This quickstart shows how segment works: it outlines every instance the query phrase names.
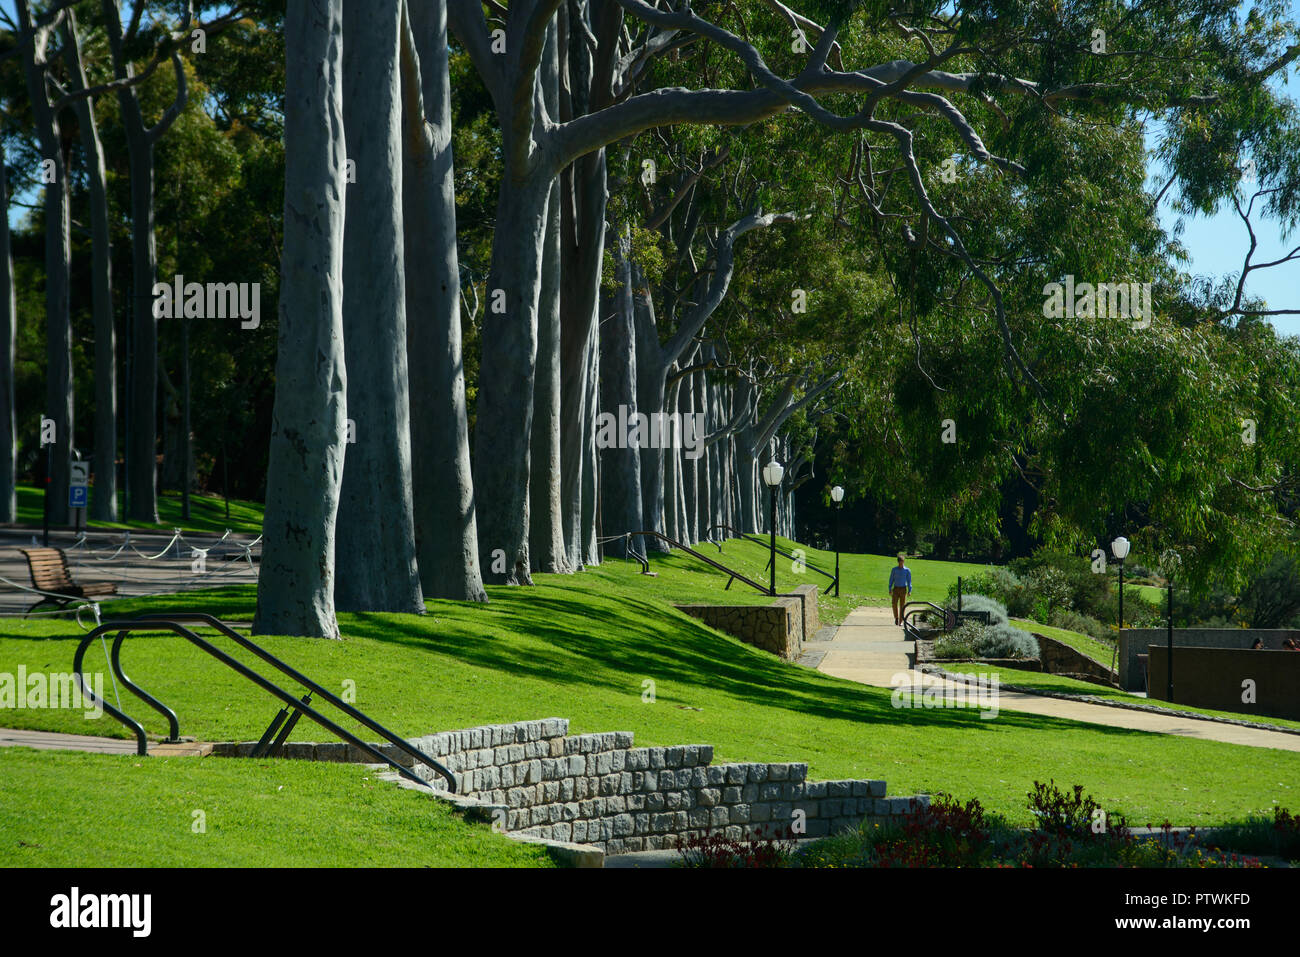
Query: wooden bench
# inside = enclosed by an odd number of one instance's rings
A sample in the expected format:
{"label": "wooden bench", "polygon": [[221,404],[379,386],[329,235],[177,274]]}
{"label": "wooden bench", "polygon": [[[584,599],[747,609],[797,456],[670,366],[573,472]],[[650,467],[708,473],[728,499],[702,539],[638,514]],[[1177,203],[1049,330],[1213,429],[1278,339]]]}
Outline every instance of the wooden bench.
{"label": "wooden bench", "polygon": [[79,584],[73,581],[65,553],[59,548],[20,548],[26,558],[34,589],[55,594],[41,596],[41,600],[28,609],[27,614],[47,603],[65,607],[70,601],[80,598],[89,598],[116,595],[118,586],[111,582],[91,582]]}

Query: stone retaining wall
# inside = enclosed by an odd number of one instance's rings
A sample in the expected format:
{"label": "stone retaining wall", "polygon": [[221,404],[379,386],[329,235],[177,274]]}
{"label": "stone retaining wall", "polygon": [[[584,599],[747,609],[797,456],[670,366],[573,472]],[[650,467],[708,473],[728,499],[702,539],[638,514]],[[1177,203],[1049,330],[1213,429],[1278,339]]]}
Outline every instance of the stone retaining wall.
{"label": "stone retaining wall", "polygon": [[1033,633],[1039,644],[1040,652],[1041,670],[1047,673],[1064,675],[1111,686],[1112,682],[1112,674],[1107,666],[1102,665],[1061,641],[1037,633]]}
{"label": "stone retaining wall", "polygon": [[[805,763],[744,763],[712,765],[712,745],[634,748],[632,732],[611,732],[568,736],[568,719],[551,718],[439,733],[411,740],[413,744],[447,766],[458,778],[461,794],[444,797],[491,819],[508,832],[555,841],[595,845],[610,854],[675,847],[691,837],[713,831],[735,839],[802,821],[802,836],[815,837],[857,827],[864,818],[884,818],[908,812],[914,799],[928,805],[928,797],[886,797],[885,781],[859,780],[808,782]],[[417,765],[414,770],[436,787],[445,786],[431,770]]]}
{"label": "stone retaining wall", "polygon": [[816,585],[799,586],[795,594],[779,596],[769,605],[709,605],[697,604],[675,605],[677,609],[749,644],[777,655],[787,660],[795,660],[801,655],[803,642],[810,639],[819,626]]}

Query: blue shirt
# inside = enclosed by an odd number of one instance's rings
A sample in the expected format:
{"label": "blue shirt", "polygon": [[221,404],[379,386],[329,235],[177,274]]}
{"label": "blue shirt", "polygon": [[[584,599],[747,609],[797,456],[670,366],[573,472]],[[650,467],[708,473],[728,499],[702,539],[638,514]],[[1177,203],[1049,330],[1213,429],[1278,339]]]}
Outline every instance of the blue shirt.
{"label": "blue shirt", "polygon": [[909,568],[895,566],[891,571],[889,579],[888,588],[891,590],[897,587],[906,587],[910,593],[912,587],[911,572]]}

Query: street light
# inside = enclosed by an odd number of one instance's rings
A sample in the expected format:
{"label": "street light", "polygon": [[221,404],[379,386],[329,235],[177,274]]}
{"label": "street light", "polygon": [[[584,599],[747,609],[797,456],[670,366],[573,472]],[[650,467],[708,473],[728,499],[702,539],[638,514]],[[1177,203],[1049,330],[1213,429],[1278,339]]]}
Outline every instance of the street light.
{"label": "street light", "polygon": [[830,491],[830,496],[835,505],[834,544],[836,556],[835,571],[835,596],[839,598],[840,578],[840,545],[839,541],[840,529],[840,508],[845,494],[843,486],[835,485]]}
{"label": "street light", "polygon": [[770,593],[775,597],[776,593],[776,552],[775,539],[777,508],[776,501],[776,494],[784,475],[784,467],[773,458],[762,470],[763,480],[770,490],[770,537],[771,559]]}
{"label": "street light", "polygon": [[1112,552],[1119,564],[1118,574],[1119,578],[1118,619],[1118,627],[1115,652],[1113,662],[1117,657],[1119,643],[1123,628],[1123,568],[1124,560],[1129,553],[1130,543],[1125,537],[1119,536],[1111,544]]}

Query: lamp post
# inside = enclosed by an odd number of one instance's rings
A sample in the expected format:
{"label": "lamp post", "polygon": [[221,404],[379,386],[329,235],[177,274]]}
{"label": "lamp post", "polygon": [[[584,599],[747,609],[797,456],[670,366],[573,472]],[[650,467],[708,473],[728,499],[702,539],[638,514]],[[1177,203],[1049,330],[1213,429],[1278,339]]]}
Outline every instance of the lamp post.
{"label": "lamp post", "polygon": [[776,495],[784,474],[784,467],[773,458],[762,470],[763,479],[770,491],[770,537],[771,559],[770,592],[774,598],[776,594],[776,555],[775,540],[777,509],[776,504]]}
{"label": "lamp post", "polygon": [[840,545],[839,541],[840,529],[840,511],[845,489],[841,486],[837,485],[830,490],[830,496],[835,505],[834,536],[834,544],[836,556],[835,569],[835,596],[839,598],[840,588]]}
{"label": "lamp post", "polygon": [[1118,625],[1115,654],[1117,657],[1119,644],[1123,628],[1123,589],[1124,585],[1123,572],[1124,559],[1129,555],[1130,543],[1125,537],[1119,536],[1111,544],[1112,553],[1119,564],[1118,574],[1119,580],[1118,613]]}

